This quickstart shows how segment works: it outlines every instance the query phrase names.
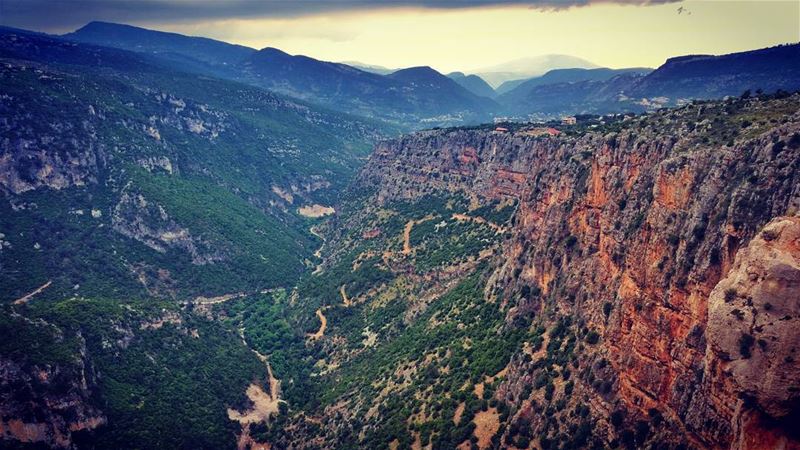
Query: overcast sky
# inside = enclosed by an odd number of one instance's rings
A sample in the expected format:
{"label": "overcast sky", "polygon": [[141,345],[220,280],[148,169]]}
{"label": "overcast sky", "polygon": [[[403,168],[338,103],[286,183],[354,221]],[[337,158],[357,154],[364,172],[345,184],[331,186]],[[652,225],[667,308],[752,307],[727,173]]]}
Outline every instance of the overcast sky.
{"label": "overcast sky", "polygon": [[140,0],[0,0],[0,24],[54,33],[70,31],[92,20],[119,22],[162,30],[209,37],[259,48],[270,46],[292,53],[333,61],[358,61],[390,67],[429,65],[443,71],[475,69],[519,58],[553,53],[574,55],[607,67],[659,66],[667,57],[693,53],[726,53],[800,41],[800,0],[766,1],[736,1],[520,0]]}

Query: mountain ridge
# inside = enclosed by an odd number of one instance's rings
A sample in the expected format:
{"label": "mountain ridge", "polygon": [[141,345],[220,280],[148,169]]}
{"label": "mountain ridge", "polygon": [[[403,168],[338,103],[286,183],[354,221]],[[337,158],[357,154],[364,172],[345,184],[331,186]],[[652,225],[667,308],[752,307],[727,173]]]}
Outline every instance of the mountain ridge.
{"label": "mountain ridge", "polygon": [[430,97],[435,91],[418,92],[412,87],[386,77],[343,64],[318,60],[304,55],[291,55],[281,50],[270,47],[257,50],[213,40],[151,30],[127,25],[94,22],[74,32],[63,36],[68,39],[121,48],[150,54],[173,64],[174,68],[244,82],[349,113],[374,116],[392,122],[419,127],[421,123],[449,124],[487,120],[493,103],[484,101],[459,85],[455,88],[443,77],[438,79],[442,89],[453,94],[452,98]]}
{"label": "mountain ridge", "polygon": [[496,94],[495,90],[484,80],[477,75],[471,74],[467,75],[462,72],[452,72],[446,75],[468,90],[477,95],[490,98],[494,98]]}

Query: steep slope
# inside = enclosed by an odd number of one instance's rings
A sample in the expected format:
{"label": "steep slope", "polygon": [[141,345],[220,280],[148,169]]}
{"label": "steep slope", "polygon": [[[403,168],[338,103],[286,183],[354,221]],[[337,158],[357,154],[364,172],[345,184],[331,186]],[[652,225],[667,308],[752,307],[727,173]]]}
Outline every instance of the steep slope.
{"label": "steep slope", "polygon": [[54,282],[42,295],[163,296],[208,296],[288,285],[302,273],[318,242],[308,231],[309,222],[298,207],[331,204],[368,150],[377,128],[370,124],[303,105],[248,86],[170,71],[137,54],[17,32],[0,33],[2,68],[0,188],[2,194],[0,226],[5,246],[0,256],[3,301],[12,300],[50,281]]}
{"label": "steep slope", "polygon": [[229,419],[227,409],[244,410],[251,401],[246,393],[251,385],[268,387],[269,369],[244,343],[235,330],[167,302],[150,299],[140,302],[71,298],[13,306],[4,305],[0,311],[0,328],[5,336],[15,336],[14,340],[4,339],[0,349],[0,412],[0,445],[4,448],[236,448],[234,435],[241,427]]}
{"label": "steep slope", "polygon": [[410,76],[421,68],[406,69],[384,76],[362,71],[346,65],[321,61],[301,55],[290,55],[276,49],[266,48],[253,55],[245,64],[245,79],[250,82],[285,94],[360,114],[405,123],[431,122],[438,124],[472,122],[487,118],[488,110],[495,106],[493,102],[476,96],[449,79],[429,68],[418,77]]}
{"label": "steep slope", "polygon": [[[207,311],[215,305],[245,297],[252,307],[268,306],[281,291],[275,287],[292,285],[310,267],[320,240],[308,229],[317,222],[309,213],[327,212],[385,126],[291,101],[251,86],[174,71],[160,58],[4,28],[0,32],[0,290],[0,412],[0,448],[237,448],[237,434],[246,441],[261,437],[251,422],[281,415],[279,384],[273,379],[271,363],[284,374],[280,358],[270,362],[249,348],[250,332],[227,321],[215,321]],[[277,317],[262,324],[263,312],[259,311],[256,331],[282,325]],[[282,341],[291,341],[291,333],[284,323]]]}
{"label": "steep slope", "polygon": [[[523,129],[500,134],[485,128],[426,131],[380,144],[352,188],[335,221],[326,226],[325,264],[299,287],[289,315],[311,335],[319,328],[318,314],[325,316],[324,335],[307,341],[315,375],[307,397],[292,400],[288,424],[272,429],[270,440],[278,446],[344,448],[354,445],[371,448],[417,447],[622,448],[795,448],[799,441],[792,424],[797,416],[797,360],[794,333],[782,331],[796,320],[797,232],[800,203],[800,96],[776,96],[694,104],[608,124],[592,132],[566,130],[559,136],[535,136]],[[756,373],[764,373],[769,383],[753,383]],[[753,278],[744,266],[759,270]]]}
{"label": "steep slope", "polygon": [[773,92],[778,89],[789,91],[800,89],[800,80],[797,75],[800,70],[800,43],[719,56],[703,55],[692,55],[668,59],[666,63],[636,84],[630,91],[631,96],[648,98],[657,97],[669,97],[673,102],[681,99],[704,98],[719,98],[729,95],[739,95],[746,90],[760,89],[766,92]]}
{"label": "steep slope", "polygon": [[453,72],[447,75],[447,76],[455,81],[460,85],[474,94],[479,96],[491,98],[495,97],[495,92],[490,85],[477,75],[466,75],[462,72]]}
{"label": "steep slope", "polygon": [[570,69],[559,69],[550,71],[539,77],[532,78],[525,80],[516,80],[507,82],[500,86],[497,91],[500,95],[498,101],[506,103],[511,102],[516,98],[522,98],[528,96],[533,88],[540,86],[564,83],[572,83],[582,81],[606,81],[618,75],[627,74],[647,74],[653,69],[641,68],[611,69],[607,68],[588,69],[576,68]]}
{"label": "steep slope", "polygon": [[61,36],[67,39],[107,47],[112,47],[155,55],[175,64],[175,67],[211,74],[234,76],[236,66],[257,50],[250,48],[201,37],[186,36],[175,33],[162,32],[121,24],[102,22],[92,22],[79,29]]}

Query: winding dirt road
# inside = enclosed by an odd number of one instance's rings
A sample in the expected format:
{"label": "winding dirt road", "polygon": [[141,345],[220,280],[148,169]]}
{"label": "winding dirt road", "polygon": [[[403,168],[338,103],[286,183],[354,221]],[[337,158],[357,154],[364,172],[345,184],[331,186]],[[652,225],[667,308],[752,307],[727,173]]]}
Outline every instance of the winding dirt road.
{"label": "winding dirt road", "polygon": [[314,340],[319,339],[323,337],[327,326],[327,320],[322,311],[322,309],[317,309],[316,314],[319,319],[321,323],[320,327],[317,332],[308,335],[310,339]]}
{"label": "winding dirt road", "polygon": [[344,306],[349,307],[352,303],[352,302],[348,297],[345,290],[345,285],[340,286],[340,292],[343,302]]}
{"label": "winding dirt road", "polygon": [[24,304],[31,300],[34,296],[40,293],[51,285],[53,281],[49,281],[44,284],[38,288],[26,295],[14,301],[13,304],[16,305]]}
{"label": "winding dirt road", "polygon": [[402,254],[407,255],[411,254],[413,249],[410,243],[410,234],[414,226],[422,223],[429,220],[433,220],[434,216],[430,215],[418,220],[411,220],[405,224],[403,236],[404,241]]}

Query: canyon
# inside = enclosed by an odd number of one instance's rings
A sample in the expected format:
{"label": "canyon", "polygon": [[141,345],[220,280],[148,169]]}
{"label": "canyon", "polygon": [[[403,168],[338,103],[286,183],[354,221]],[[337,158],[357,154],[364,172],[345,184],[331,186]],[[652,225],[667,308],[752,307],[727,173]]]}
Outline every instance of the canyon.
{"label": "canyon", "polygon": [[[488,120],[495,101],[467,93],[454,81],[425,66],[401,70],[385,77],[272,49],[260,50],[97,22],[81,32],[87,41],[0,28],[0,336],[0,381],[0,447],[20,448],[525,449],[800,449],[800,333],[800,94],[780,90],[796,88],[796,44],[718,57],[678,57],[648,75],[637,71],[553,86],[533,82],[523,102],[556,101],[553,111],[576,110],[558,92],[575,93],[574,103],[607,112],[638,105],[624,114],[584,115],[543,122],[495,117],[498,123],[466,125]],[[626,79],[643,88],[636,98],[621,99],[615,86]],[[125,31],[124,40],[107,43],[107,31]],[[669,96],[669,102],[650,102],[655,92]],[[286,96],[326,103],[332,110]],[[750,71],[731,78],[738,63]],[[697,100],[710,91],[721,100]],[[593,98],[596,87],[611,97]],[[142,36],[157,40],[140,48]]]}
{"label": "canyon", "polygon": [[[517,206],[502,241],[490,252],[481,302],[497,303],[504,316],[502,328],[566,328],[579,339],[572,358],[559,366],[523,346],[513,353],[490,399],[510,408],[494,445],[513,443],[515,423],[526,423],[530,435],[565,443],[563,432],[581,424],[574,411],[586,405],[591,422],[591,439],[602,445],[676,445],[694,448],[798,448],[800,442],[792,426],[798,416],[797,304],[800,212],[800,99],[797,95],[783,98],[700,103],[622,121],[606,130],[551,137],[530,137],[523,129],[500,133],[484,129],[453,129],[424,131],[379,144],[350,190],[364,194],[359,210],[344,208],[337,226],[347,230],[365,230],[372,241],[385,232],[373,217],[401,201],[418,205],[414,230],[422,220],[439,221],[425,199],[435,196],[462,197],[476,206],[509,201]],[[457,273],[448,269],[403,275],[408,283],[424,291],[425,279],[461,279],[477,267]],[[354,247],[365,235],[333,230],[332,246]],[[530,389],[544,373],[559,378],[548,398]],[[377,283],[364,293],[367,299],[386,294],[386,283]],[[405,225],[401,258],[412,258],[408,241],[412,229]],[[423,310],[442,300],[433,299],[405,316],[414,322]],[[369,427],[373,420],[349,417]],[[336,339],[337,329],[328,327],[329,339]],[[339,398],[351,404],[354,391]],[[333,350],[332,354],[345,361],[350,357]],[[334,253],[329,259],[347,259],[347,255]],[[753,124],[752,116],[765,118]]]}

